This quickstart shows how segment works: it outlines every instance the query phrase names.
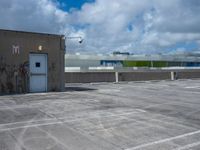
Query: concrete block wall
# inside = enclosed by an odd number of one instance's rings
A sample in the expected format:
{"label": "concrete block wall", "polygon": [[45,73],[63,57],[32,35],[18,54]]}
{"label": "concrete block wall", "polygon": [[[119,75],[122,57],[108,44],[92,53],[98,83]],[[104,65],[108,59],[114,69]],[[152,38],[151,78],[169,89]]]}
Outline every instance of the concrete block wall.
{"label": "concrete block wall", "polygon": [[100,82],[115,82],[115,73],[111,72],[75,72],[71,73],[67,72],[66,74],[65,72],[65,83],[83,83]]}
{"label": "concrete block wall", "polygon": [[[25,93],[29,92],[29,79],[30,75],[29,62],[29,55],[33,53],[42,54],[48,54],[48,91],[60,91],[64,90],[64,60],[65,46],[65,42],[62,35],[55,35],[39,33],[23,32],[19,31],[15,31],[1,30],[0,28],[0,94],[17,93]],[[17,53],[13,51],[13,46],[18,45],[19,49]],[[42,51],[38,51],[38,46],[42,46]],[[40,86],[40,83],[37,85]]]}
{"label": "concrete block wall", "polygon": [[191,79],[200,78],[200,70],[195,70],[197,71],[177,71],[177,78],[180,79]]}
{"label": "concrete block wall", "polygon": [[165,80],[170,79],[170,74],[169,72],[165,72],[159,71],[161,72],[127,72],[119,73],[119,81],[140,81],[155,80]]}
{"label": "concrete block wall", "polygon": [[199,78],[200,80],[200,69],[198,70],[168,70],[146,71],[125,72],[119,72],[117,76],[115,72],[66,72],[65,75],[65,83],[82,83],[101,82],[113,82],[117,81],[116,78],[118,75],[118,80],[119,82],[128,81],[139,81],[158,80],[171,80],[171,72],[176,72],[177,75],[175,79],[195,79]]}

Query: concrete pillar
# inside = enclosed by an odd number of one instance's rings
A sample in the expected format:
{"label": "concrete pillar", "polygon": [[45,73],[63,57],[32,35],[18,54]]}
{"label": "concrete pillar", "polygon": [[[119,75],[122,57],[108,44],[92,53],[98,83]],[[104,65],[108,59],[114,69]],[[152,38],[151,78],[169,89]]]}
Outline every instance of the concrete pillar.
{"label": "concrete pillar", "polygon": [[177,78],[177,72],[172,71],[171,74],[171,80],[176,80]]}
{"label": "concrete pillar", "polygon": [[172,80],[176,79],[174,77],[174,72],[171,72],[171,80]]}
{"label": "concrete pillar", "polygon": [[117,72],[115,72],[115,80],[117,84],[119,81],[119,73]]}

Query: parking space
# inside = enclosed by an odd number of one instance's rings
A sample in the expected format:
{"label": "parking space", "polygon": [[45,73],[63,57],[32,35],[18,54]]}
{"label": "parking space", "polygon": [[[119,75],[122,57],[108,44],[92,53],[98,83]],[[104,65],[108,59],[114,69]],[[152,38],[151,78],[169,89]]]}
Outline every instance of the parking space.
{"label": "parking space", "polygon": [[200,150],[200,80],[179,80],[175,81],[128,82],[116,84],[112,83],[78,84],[66,84],[66,92],[58,93],[46,93],[34,94],[16,95],[0,96],[0,150],[190,150]]}

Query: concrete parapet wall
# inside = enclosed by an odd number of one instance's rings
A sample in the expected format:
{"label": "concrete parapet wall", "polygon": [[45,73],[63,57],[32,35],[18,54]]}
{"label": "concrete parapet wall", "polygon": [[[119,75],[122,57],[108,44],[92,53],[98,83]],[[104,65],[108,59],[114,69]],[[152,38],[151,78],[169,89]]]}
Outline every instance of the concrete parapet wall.
{"label": "concrete parapet wall", "polygon": [[65,73],[65,83],[83,83],[100,82],[115,82],[115,73],[113,72],[81,72],[83,73],[78,72],[74,72],[72,73]]}
{"label": "concrete parapet wall", "polygon": [[119,73],[119,81],[140,81],[155,80],[165,80],[170,79],[170,73],[168,72],[125,72],[123,73]]}
{"label": "concrete parapet wall", "polygon": [[[176,76],[175,79],[191,79],[200,78],[200,69],[196,70],[167,70],[143,71],[123,72],[119,72],[117,76],[115,72],[66,72],[65,75],[65,82],[68,83],[85,83],[98,82],[102,82],[129,81],[139,81],[158,80],[171,80],[171,72],[176,72]],[[118,80],[116,80],[116,77],[118,77]]]}
{"label": "concrete parapet wall", "polygon": [[196,70],[198,71],[178,71],[177,74],[177,78],[180,79],[189,79],[200,78],[200,70]]}

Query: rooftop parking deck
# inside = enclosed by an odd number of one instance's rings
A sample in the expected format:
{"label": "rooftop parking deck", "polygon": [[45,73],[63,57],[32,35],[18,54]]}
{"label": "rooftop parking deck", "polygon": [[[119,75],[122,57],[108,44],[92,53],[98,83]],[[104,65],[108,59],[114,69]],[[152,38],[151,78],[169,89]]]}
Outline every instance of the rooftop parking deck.
{"label": "rooftop parking deck", "polygon": [[200,80],[180,80],[176,81],[170,81],[132,82],[115,84],[111,83],[91,84],[66,84],[66,92],[58,93],[46,93],[34,94],[16,95],[0,96],[0,150],[186,150],[190,149],[195,150],[200,150]]}

